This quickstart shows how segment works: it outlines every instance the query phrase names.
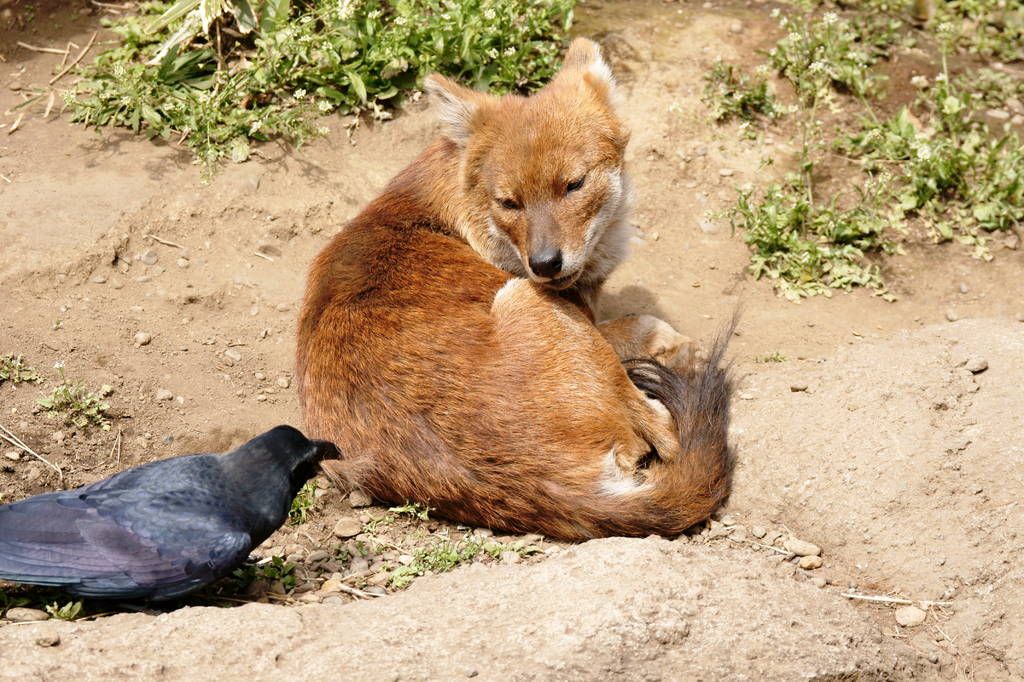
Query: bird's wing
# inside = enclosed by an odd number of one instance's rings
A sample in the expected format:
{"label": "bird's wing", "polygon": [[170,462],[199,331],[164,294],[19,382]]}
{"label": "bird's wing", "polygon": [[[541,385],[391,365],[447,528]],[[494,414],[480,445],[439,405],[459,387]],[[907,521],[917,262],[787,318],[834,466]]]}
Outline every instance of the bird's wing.
{"label": "bird's wing", "polygon": [[17,582],[63,586],[76,595],[103,598],[168,598],[181,595],[215,580],[245,559],[252,545],[249,535],[214,516],[205,515],[203,510],[173,509],[170,514],[161,509],[158,498],[140,499],[146,490],[107,490],[82,495],[78,491],[45,494],[0,508],[0,577]]}

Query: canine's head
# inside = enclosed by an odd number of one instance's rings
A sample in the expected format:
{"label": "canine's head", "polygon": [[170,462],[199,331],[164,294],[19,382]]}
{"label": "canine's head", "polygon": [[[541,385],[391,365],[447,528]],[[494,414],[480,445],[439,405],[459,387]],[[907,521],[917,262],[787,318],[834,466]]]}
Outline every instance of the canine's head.
{"label": "canine's head", "polygon": [[505,253],[516,253],[506,267],[559,290],[573,284],[582,273],[607,227],[621,216],[627,192],[622,166],[629,132],[613,111],[614,80],[595,43],[585,39],[576,39],[568,49],[563,69],[545,88],[529,98],[511,95],[500,97],[469,90],[439,75],[431,75],[425,85],[438,104],[446,135],[459,147],[462,158],[461,190],[480,214],[487,216],[487,234],[478,236]]}

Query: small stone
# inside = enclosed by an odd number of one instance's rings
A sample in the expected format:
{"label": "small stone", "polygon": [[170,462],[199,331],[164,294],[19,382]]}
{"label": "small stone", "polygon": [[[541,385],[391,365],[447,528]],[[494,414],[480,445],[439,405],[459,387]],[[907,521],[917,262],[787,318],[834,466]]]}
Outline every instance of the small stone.
{"label": "small stone", "polygon": [[1009,112],[1005,110],[999,109],[990,109],[985,112],[989,117],[998,120],[1008,120],[1011,116]]}
{"label": "small stone", "polygon": [[98,273],[92,277],[90,281],[97,284],[101,284],[106,283],[107,279],[106,274]]}
{"label": "small stone", "polygon": [[723,177],[730,177],[734,175],[735,171],[727,168],[719,169],[719,175]]}
{"label": "small stone", "polygon": [[261,243],[256,246],[256,251],[264,255],[276,258],[281,256],[282,254],[281,250],[275,245],[268,243]]}
{"label": "small stone", "polygon": [[13,81],[9,83],[8,88],[12,91],[16,92],[21,90],[23,87],[22,83],[18,81]]}
{"label": "small stone", "polygon": [[327,593],[336,592],[341,592],[342,580],[333,577],[323,582],[319,591]]}
{"label": "small stone", "polygon": [[362,523],[357,519],[350,517],[346,517],[338,521],[333,530],[334,535],[340,538],[347,538],[357,536],[362,530]]}
{"label": "small stone", "polygon": [[718,225],[712,221],[705,219],[703,219],[697,222],[702,232],[709,234],[717,233],[721,230]]}
{"label": "small stone", "polygon": [[13,622],[29,622],[50,620],[50,616],[47,612],[37,609],[21,607],[10,608],[6,611],[5,618]]}
{"label": "small stone", "polygon": [[35,643],[39,646],[46,647],[50,647],[57,646],[61,642],[59,635],[52,633],[48,633],[40,636],[35,639]]}
{"label": "small stone", "polygon": [[177,266],[180,268],[186,268],[190,266],[190,262],[187,258],[179,257],[176,261]]}
{"label": "small stone", "polygon": [[945,312],[945,316],[946,320],[950,322],[954,322],[960,319],[960,317],[956,311],[952,309],[950,309]]}
{"label": "small stone", "polygon": [[1011,123],[1015,125],[1024,125],[1024,114],[1014,114],[1011,119]]}
{"label": "small stone", "polygon": [[783,547],[788,551],[800,557],[813,556],[820,555],[821,551],[820,547],[809,542],[804,541],[791,537],[786,540]]}
{"label": "small stone", "polygon": [[413,556],[408,554],[402,554],[397,557],[398,562],[405,566],[412,564],[415,560]]}
{"label": "small stone", "polygon": [[146,265],[154,265],[158,262],[159,256],[157,252],[153,249],[148,249],[140,255],[140,260]]}
{"label": "small stone", "polygon": [[735,518],[730,515],[726,515],[721,517],[720,521],[722,525],[727,526],[733,526],[737,524]]}
{"label": "small stone", "polygon": [[806,392],[808,389],[808,385],[805,383],[800,382],[789,385],[791,392]]}
{"label": "small stone", "polygon": [[753,394],[747,393],[739,393],[739,398],[743,400],[753,400],[754,398]]}
{"label": "small stone", "polygon": [[288,389],[290,386],[290,378],[283,376],[277,378],[276,383],[280,388],[284,389]]}
{"label": "small stone", "polygon": [[62,443],[65,439],[65,434],[61,431],[56,431],[51,434],[51,438],[57,443]]}
{"label": "small stone", "polygon": [[742,22],[738,20],[735,20],[729,23],[729,31],[736,34],[739,34],[743,32],[743,26]]}
{"label": "small stone", "polygon": [[914,627],[923,623],[926,619],[926,612],[915,606],[905,606],[895,611],[895,618],[897,623],[904,627]]}
{"label": "small stone", "polygon": [[234,362],[239,362],[242,358],[240,352],[233,348],[228,348],[223,353],[224,357]]}
{"label": "small stone", "polygon": [[940,659],[939,658],[938,654],[934,653],[930,653],[927,658],[930,663],[934,664],[938,664]]}
{"label": "small stone", "polygon": [[822,566],[822,559],[818,556],[802,556],[798,563],[799,567],[805,570],[811,570],[819,568]]}
{"label": "small stone", "polygon": [[316,563],[330,559],[331,554],[328,550],[320,549],[310,552],[306,558],[306,563]]}
{"label": "small stone", "polygon": [[152,340],[152,334],[147,332],[139,331],[133,336],[133,340],[136,347],[146,346],[150,344]]}
{"label": "small stone", "polygon": [[521,562],[521,556],[519,552],[508,550],[500,553],[500,559],[502,563],[507,564],[515,564]]}
{"label": "small stone", "polygon": [[962,294],[966,294],[969,292],[969,288],[967,284],[962,282],[961,281],[958,288],[960,293]]}
{"label": "small stone", "polygon": [[815,587],[822,588],[826,587],[828,583],[824,577],[819,576],[815,576],[811,581],[811,582]]}
{"label": "small stone", "polygon": [[373,502],[369,495],[360,490],[353,490],[349,495],[349,502],[353,508],[359,508],[371,506]]}
{"label": "small stone", "polygon": [[[386,589],[383,587],[374,585],[366,588],[365,591],[371,594],[374,594],[382,596],[386,596],[388,594]],[[390,575],[388,575],[389,581],[390,579]]]}
{"label": "small stone", "polygon": [[651,235],[651,240],[653,241],[657,241],[661,238],[659,232],[653,232]]}
{"label": "small stone", "polygon": [[989,368],[988,361],[980,357],[974,356],[969,358],[965,364],[965,368],[973,374],[978,374],[983,372]]}
{"label": "small stone", "polygon": [[170,390],[162,389],[157,390],[154,397],[156,401],[169,401],[173,399],[173,394]]}
{"label": "small stone", "polygon": [[754,537],[759,539],[764,538],[767,532],[766,529],[760,526],[752,526],[751,533]]}
{"label": "small stone", "polygon": [[478,527],[473,530],[473,534],[479,537],[484,538],[493,536],[493,531],[487,528]]}
{"label": "small stone", "polygon": [[1007,108],[1014,112],[1018,114],[1024,114],[1024,102],[1020,99],[1016,97],[1011,97],[1006,100],[1006,104]]}
{"label": "small stone", "polygon": [[22,458],[19,452],[15,450],[11,450],[4,452],[4,457],[12,461],[18,461]]}

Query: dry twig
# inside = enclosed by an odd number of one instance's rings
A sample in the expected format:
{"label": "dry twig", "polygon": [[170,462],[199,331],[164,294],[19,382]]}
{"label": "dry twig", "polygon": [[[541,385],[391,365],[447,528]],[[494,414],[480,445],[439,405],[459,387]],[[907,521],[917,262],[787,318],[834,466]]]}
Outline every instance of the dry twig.
{"label": "dry twig", "polygon": [[840,596],[852,599],[895,604],[908,605],[919,604],[927,609],[932,606],[943,606],[950,605],[954,602],[945,601],[911,600],[877,595],[863,595],[851,593],[841,593]]}
{"label": "dry twig", "polygon": [[17,45],[25,49],[36,52],[55,54],[63,55],[67,55],[67,50],[62,50],[54,48],[39,47],[19,41],[18,40]]}
{"label": "dry twig", "polygon": [[28,446],[12,432],[0,423],[0,438],[30,454],[57,472],[61,483],[63,483],[63,472],[61,468],[41,456]]}
{"label": "dry twig", "polygon": [[184,249],[185,247],[179,244],[159,237],[148,233],[143,236],[150,239],[162,244],[180,249]]}
{"label": "dry twig", "polygon": [[85,55],[91,48],[98,34],[98,31],[93,33],[88,43],[85,47],[73,61],[65,67],[55,76],[49,81],[49,85],[52,85],[59,80],[70,71],[73,67],[77,65]]}

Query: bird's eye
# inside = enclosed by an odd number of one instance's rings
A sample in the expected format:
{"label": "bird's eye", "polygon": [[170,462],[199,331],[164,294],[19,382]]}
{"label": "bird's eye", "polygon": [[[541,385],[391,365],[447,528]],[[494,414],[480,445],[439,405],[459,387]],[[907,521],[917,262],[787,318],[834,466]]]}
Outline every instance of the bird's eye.
{"label": "bird's eye", "polygon": [[497,201],[504,209],[513,211],[515,210],[519,210],[520,206],[515,200],[509,199],[497,199]]}
{"label": "bird's eye", "polygon": [[586,176],[584,175],[578,179],[569,183],[566,188],[566,194],[574,192],[578,190],[583,186]]}

